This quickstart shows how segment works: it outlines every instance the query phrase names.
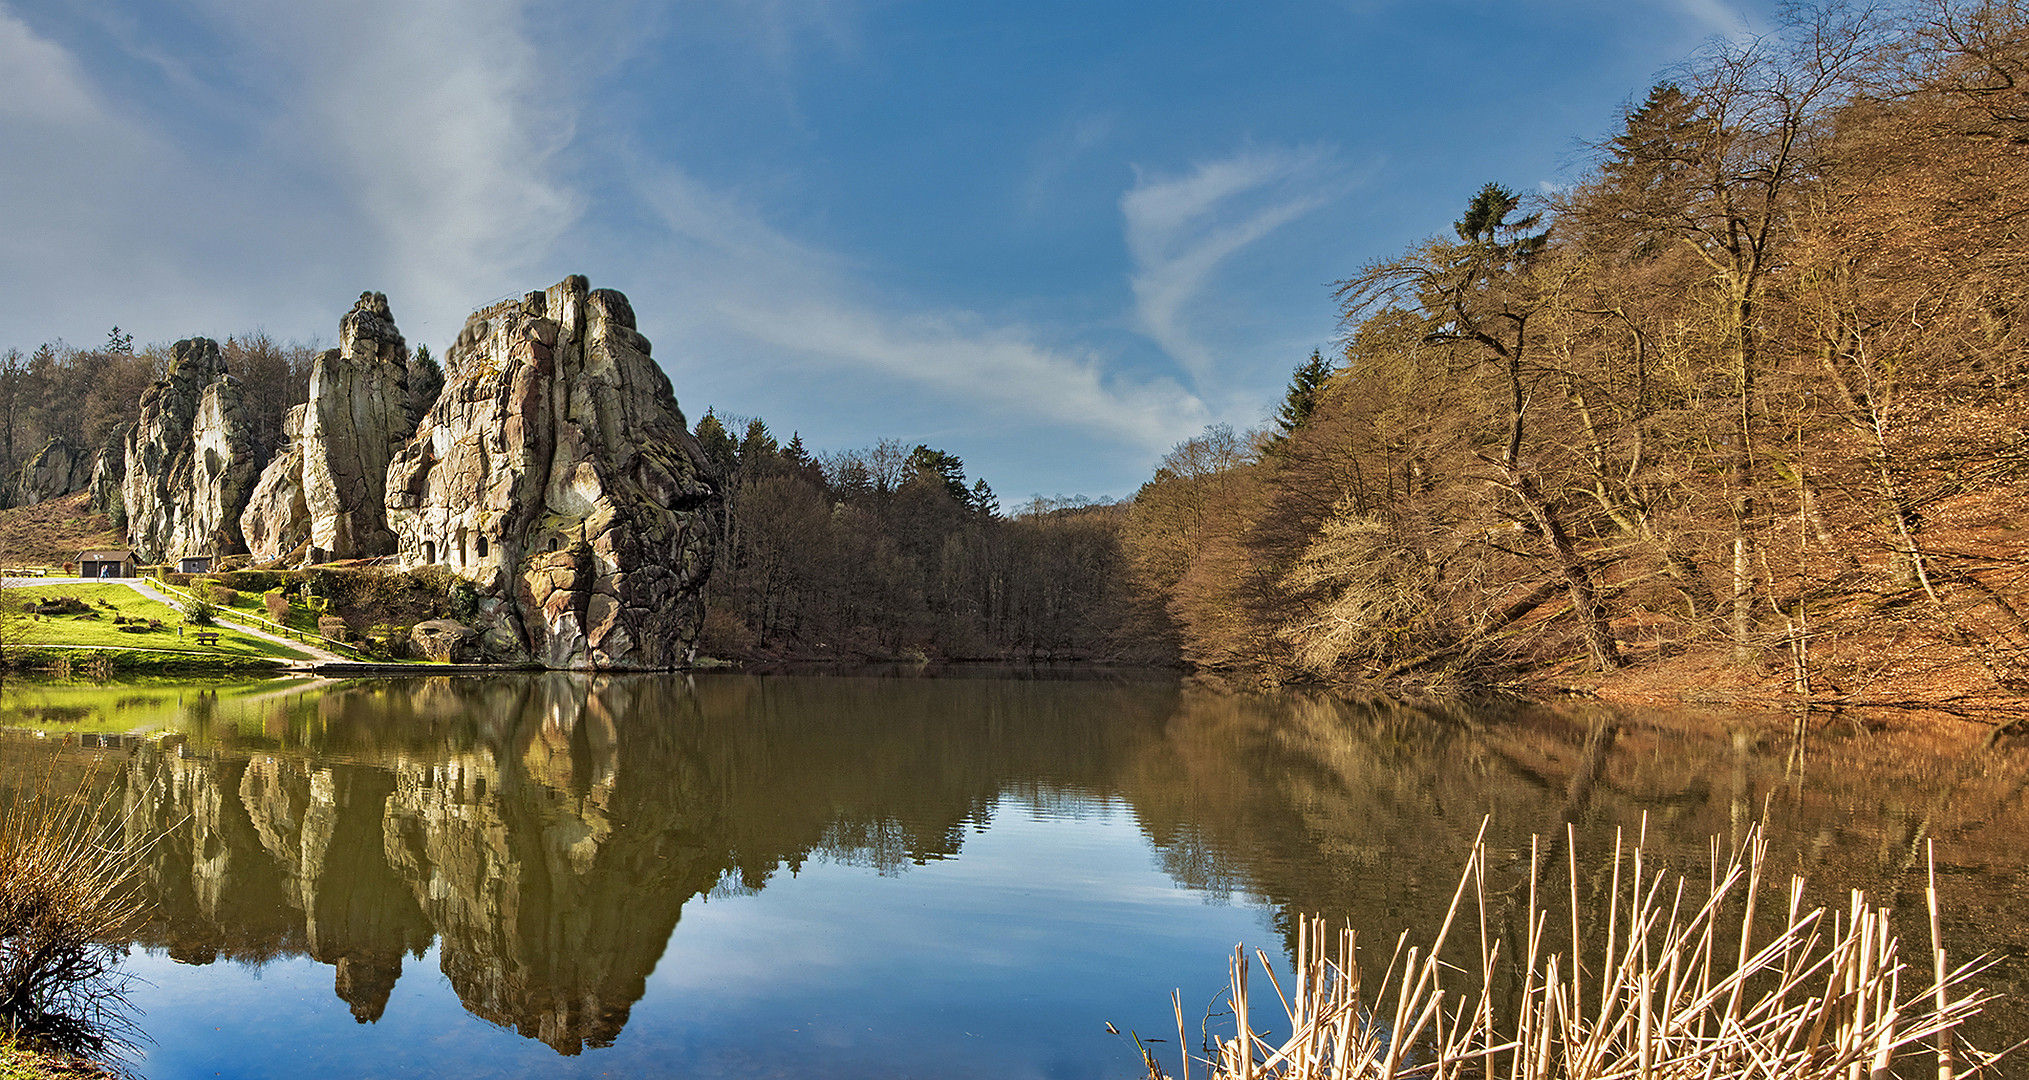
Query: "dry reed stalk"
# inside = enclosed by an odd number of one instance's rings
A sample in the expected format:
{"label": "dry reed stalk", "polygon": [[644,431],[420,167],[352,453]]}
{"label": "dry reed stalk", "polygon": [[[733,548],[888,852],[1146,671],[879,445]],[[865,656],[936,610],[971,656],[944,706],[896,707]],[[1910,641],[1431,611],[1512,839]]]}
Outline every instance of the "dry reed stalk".
{"label": "dry reed stalk", "polygon": [[[1494,1080],[1884,1080],[1901,1056],[1934,1058],[1936,1080],[1974,1076],[1997,1060],[1956,1040],[1959,1030],[1991,996],[1966,984],[1985,963],[1949,968],[1940,941],[1934,873],[1928,895],[1933,952],[1929,973],[1905,966],[1885,908],[1873,907],[1855,890],[1845,911],[1804,910],[1802,878],[1791,878],[1785,919],[1773,935],[1756,942],[1767,844],[1756,829],[1730,857],[1714,842],[1711,877],[1700,901],[1681,877],[1671,885],[1647,864],[1643,839],[1616,842],[1602,966],[1590,1009],[1581,959],[1542,949],[1550,912],[1541,908],[1539,854],[1532,844],[1523,966],[1513,1018],[1498,1022],[1492,993],[1504,949],[1486,933],[1487,859],[1483,828],[1470,853],[1444,922],[1427,952],[1398,939],[1373,1000],[1364,997],[1351,928],[1330,937],[1324,919],[1302,920],[1297,937],[1292,994],[1275,984],[1290,1026],[1279,1043],[1254,1032],[1248,1015],[1248,957],[1237,947],[1229,972],[1236,1033],[1203,1059],[1212,1080],[1451,1080],[1471,1075]],[[1467,970],[1440,959],[1468,889],[1478,900],[1482,925],[1478,992],[1469,1002],[1447,994],[1445,972]],[[1569,858],[1571,940],[1581,942],[1576,854]],[[1928,982],[1911,995],[1901,989],[1905,971]],[[1722,956],[1722,944],[1736,931],[1738,950]]]}
{"label": "dry reed stalk", "polygon": [[128,1051],[136,1033],[127,1014],[126,992],[129,982],[118,967],[128,937],[144,915],[144,903],[133,874],[142,853],[126,840],[123,820],[105,796],[95,797],[89,771],[73,788],[60,783],[54,753],[38,778],[11,793],[0,816],[0,1026],[68,1052],[104,1059]]}

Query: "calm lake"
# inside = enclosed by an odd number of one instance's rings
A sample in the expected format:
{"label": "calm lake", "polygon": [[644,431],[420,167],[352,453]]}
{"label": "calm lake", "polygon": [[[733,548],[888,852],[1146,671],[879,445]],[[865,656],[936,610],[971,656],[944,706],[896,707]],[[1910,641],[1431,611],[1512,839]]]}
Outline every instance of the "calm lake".
{"label": "calm lake", "polygon": [[[1983,983],[2012,996],[1992,1009],[1981,1042],[2029,1032],[2029,751],[1982,748],[1980,727],[1870,726],[1846,717],[1618,712],[1601,707],[1420,707],[1295,694],[1235,694],[1162,677],[1013,678],[544,676],[216,686],[6,686],[0,697],[5,768],[17,778],[52,747],[118,793],[136,831],[163,831],[145,871],[156,914],[132,953],[148,1077],[507,1076],[1136,1077],[1139,1056],[1121,1032],[1138,1031],[1175,1068],[1170,991],[1180,988],[1192,1029],[1223,1000],[1226,954],[1241,940],[1283,962],[1294,918],[1315,912],[1350,921],[1382,963],[1401,930],[1426,941],[1442,916],[1471,840],[1486,818],[1497,872],[1521,882],[1532,833],[1561,838],[1571,821],[1587,868],[1605,868],[1616,828],[1649,829],[1651,847],[1703,879],[1708,849],[1767,817],[1777,877],[1804,871],[1821,902],[1858,887],[1897,906],[1908,953],[1927,965],[1923,842],[1935,839],[1952,953],[2002,956]],[[1512,890],[1493,915],[1518,923]]]}

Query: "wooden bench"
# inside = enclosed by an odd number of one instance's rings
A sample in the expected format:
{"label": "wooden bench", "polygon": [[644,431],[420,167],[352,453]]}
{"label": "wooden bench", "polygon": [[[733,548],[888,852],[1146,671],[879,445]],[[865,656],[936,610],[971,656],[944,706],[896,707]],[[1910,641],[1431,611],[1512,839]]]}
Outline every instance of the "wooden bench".
{"label": "wooden bench", "polygon": [[211,630],[199,630],[192,635],[199,644],[209,646],[216,646],[220,637],[219,632]]}

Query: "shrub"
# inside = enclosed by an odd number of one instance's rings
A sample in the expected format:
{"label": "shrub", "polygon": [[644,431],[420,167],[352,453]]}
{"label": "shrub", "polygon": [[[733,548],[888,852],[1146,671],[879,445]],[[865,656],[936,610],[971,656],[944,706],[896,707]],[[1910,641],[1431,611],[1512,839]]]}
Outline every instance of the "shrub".
{"label": "shrub", "polygon": [[325,615],[319,617],[317,624],[320,635],[333,640],[348,641],[351,637],[350,629],[344,619],[336,616]]}
{"label": "shrub", "polygon": [[217,580],[222,584],[242,592],[266,592],[282,588],[286,582],[283,574],[275,571],[251,570],[236,570],[217,575]]}
{"label": "shrub", "polygon": [[269,618],[278,623],[286,623],[290,612],[290,603],[286,593],[279,589],[264,593],[263,598]]}
{"label": "shrub", "polygon": [[74,788],[58,782],[54,755],[38,776],[28,774],[23,788],[9,792],[0,822],[0,1023],[72,1052],[101,1057],[130,1050],[134,1027],[125,1010],[130,978],[118,970],[125,940],[141,920],[144,904],[132,874],[145,852],[126,840],[113,788],[94,796],[89,774]]}
{"label": "shrub", "polygon": [[185,621],[193,625],[206,626],[211,625],[215,620],[215,610],[213,605],[200,594],[196,598],[185,605]]}
{"label": "shrub", "polygon": [[237,590],[218,584],[214,584],[209,587],[207,599],[218,606],[233,606],[238,602],[239,594]]}

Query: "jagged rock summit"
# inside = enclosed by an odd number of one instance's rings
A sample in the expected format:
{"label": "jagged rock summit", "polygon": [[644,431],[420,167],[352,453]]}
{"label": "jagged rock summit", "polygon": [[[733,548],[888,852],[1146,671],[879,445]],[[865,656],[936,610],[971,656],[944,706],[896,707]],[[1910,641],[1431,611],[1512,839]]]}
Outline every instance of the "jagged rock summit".
{"label": "jagged rock summit", "polygon": [[654,362],[625,296],[577,277],[472,314],[446,359],[445,387],[414,436],[386,472],[387,516],[404,567],[442,566],[472,581],[479,592],[485,644],[492,655],[525,655],[556,669],[667,669],[689,662],[703,614],[702,594],[722,500],[703,453],[689,432],[667,377]]}
{"label": "jagged rock summit", "polygon": [[288,443],[264,471],[239,523],[257,561],[346,559],[392,554],[396,539],[386,524],[384,486],[388,464],[417,426],[410,409],[409,353],[383,294],[366,292],[340,321],[339,348],[321,353],[313,363],[307,403],[290,410],[283,426]]}
{"label": "jagged rock summit", "polygon": [[252,433],[243,412],[239,379],[229,374],[217,343],[209,338],[180,340],[172,347],[170,371],[141,395],[140,416],[125,437],[122,493],[130,544],[141,562],[156,562],[187,555],[226,555],[244,550],[238,520],[256,476]]}

